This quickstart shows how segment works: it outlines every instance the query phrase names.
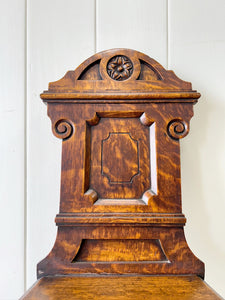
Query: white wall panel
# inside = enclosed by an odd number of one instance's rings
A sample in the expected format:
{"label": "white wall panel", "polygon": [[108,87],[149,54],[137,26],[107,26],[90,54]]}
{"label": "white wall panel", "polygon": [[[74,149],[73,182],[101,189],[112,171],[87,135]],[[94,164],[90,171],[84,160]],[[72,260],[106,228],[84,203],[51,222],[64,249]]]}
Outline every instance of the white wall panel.
{"label": "white wall panel", "polygon": [[195,254],[205,262],[206,268],[206,281],[225,298],[224,272],[225,266],[225,226],[224,222],[225,198],[224,180],[225,176],[225,95],[224,91],[225,69],[225,1],[221,0],[212,1],[208,0],[170,0],[169,5],[169,68],[174,69],[178,76],[193,83],[193,87],[201,92],[202,96],[195,108],[195,115],[191,123],[191,131],[188,137],[182,141],[182,169],[183,191],[183,207],[188,220],[186,231],[187,240]]}
{"label": "white wall panel", "polygon": [[24,285],[24,135],[24,121],[25,99],[24,95],[25,83],[25,38],[25,1],[21,0],[0,1],[0,9],[1,13],[0,26],[1,45],[0,50],[0,126],[1,130],[0,149],[1,156],[0,179],[0,207],[1,211],[0,226],[1,231],[0,248],[0,264],[1,268],[0,277],[0,299],[4,300],[11,299],[17,299],[23,293]]}
{"label": "white wall panel", "polygon": [[45,89],[47,89],[48,82],[57,80],[64,76],[67,70],[75,69],[84,59],[94,54],[95,36],[95,10],[94,1],[90,0],[81,1],[68,0],[64,1],[58,0],[44,0],[34,1],[30,0],[28,3],[28,129],[28,187],[27,256],[27,288],[36,280],[36,266],[38,262],[46,256],[51,249],[55,241],[56,229],[54,222],[54,218],[58,211],[59,203],[61,144],[61,140],[57,140],[53,135],[51,131],[51,123],[47,116],[46,106],[42,102],[38,95]]}
{"label": "white wall panel", "polygon": [[100,51],[113,48],[131,48],[142,52],[157,60],[165,67],[167,67],[167,1],[163,0],[156,1],[152,0],[122,0],[124,1],[118,0],[113,1],[107,0],[97,0],[96,10],[97,8],[96,21],[97,52]]}

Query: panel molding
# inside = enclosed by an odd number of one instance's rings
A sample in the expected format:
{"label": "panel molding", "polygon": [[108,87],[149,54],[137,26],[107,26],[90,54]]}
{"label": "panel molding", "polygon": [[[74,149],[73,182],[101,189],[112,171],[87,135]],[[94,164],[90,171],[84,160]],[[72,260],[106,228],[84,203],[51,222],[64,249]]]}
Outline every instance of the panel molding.
{"label": "panel molding", "polygon": [[161,243],[159,239],[99,239],[83,239],[79,250],[73,259],[71,263],[82,262],[87,262],[98,263],[102,262],[121,263],[125,262],[140,263],[153,263],[157,262],[166,263],[170,263],[164,251]]}

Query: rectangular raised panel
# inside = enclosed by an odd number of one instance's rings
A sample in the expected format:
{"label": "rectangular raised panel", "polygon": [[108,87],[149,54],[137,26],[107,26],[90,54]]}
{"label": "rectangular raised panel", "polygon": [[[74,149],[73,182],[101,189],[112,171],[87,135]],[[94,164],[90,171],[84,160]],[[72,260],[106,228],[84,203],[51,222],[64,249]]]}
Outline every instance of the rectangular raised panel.
{"label": "rectangular raised panel", "polygon": [[[91,126],[91,131],[90,176],[90,181],[89,188],[95,190],[98,196],[98,199],[110,199],[108,201],[115,199],[124,199],[128,201],[131,199],[141,199],[144,192],[149,189],[151,185],[150,164],[150,151],[149,147],[150,141],[149,127],[142,124],[138,118],[101,118],[99,122],[96,126]],[[119,200],[117,204],[121,204]]]}
{"label": "rectangular raised panel", "polygon": [[158,239],[142,240],[129,239],[125,240],[107,240],[109,239],[91,240],[83,240],[79,251],[75,258],[74,258],[73,262],[114,262],[135,261],[139,262],[143,261],[148,261],[167,262],[168,260],[163,250],[160,242]]}
{"label": "rectangular raised panel", "polygon": [[110,184],[115,183],[115,184],[126,183],[132,183],[134,176],[139,175],[139,141],[133,139],[130,133],[126,132],[110,132],[108,137],[102,141],[101,148],[101,174],[107,177]]}

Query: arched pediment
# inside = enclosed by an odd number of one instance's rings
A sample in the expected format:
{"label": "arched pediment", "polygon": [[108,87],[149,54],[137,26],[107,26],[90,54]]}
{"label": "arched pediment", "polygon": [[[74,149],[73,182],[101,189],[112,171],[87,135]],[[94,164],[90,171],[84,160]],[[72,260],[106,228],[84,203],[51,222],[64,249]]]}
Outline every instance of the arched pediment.
{"label": "arched pediment", "polygon": [[41,94],[41,98],[46,100],[49,99],[165,99],[190,98],[194,99],[199,98],[200,94],[192,90],[191,83],[182,80],[177,77],[173,71],[169,71],[165,69],[155,60],[140,52],[129,49],[110,49],[112,50],[103,51],[92,56],[86,60],[73,71],[68,71],[63,78],[57,81],[49,83],[49,90]]}

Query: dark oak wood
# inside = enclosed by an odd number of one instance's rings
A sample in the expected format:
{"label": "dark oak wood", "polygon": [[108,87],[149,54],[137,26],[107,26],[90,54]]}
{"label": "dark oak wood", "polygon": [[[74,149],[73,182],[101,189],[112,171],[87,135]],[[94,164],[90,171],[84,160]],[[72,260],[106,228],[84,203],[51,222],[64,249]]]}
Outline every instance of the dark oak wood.
{"label": "dark oak wood", "polygon": [[[59,299],[53,288],[59,291],[65,283],[67,298],[75,292],[70,287],[72,283],[78,287],[80,282],[80,297],[87,297],[92,293],[98,293],[98,288],[103,290],[109,280],[115,283],[114,291],[119,294],[120,287],[124,286],[126,282],[140,283],[140,294],[142,285],[158,286],[156,290],[149,288],[148,293],[155,293],[164,300],[166,293],[158,293],[159,286],[174,285],[174,292],[178,295],[184,294],[185,283],[189,290],[187,295],[198,295],[197,287],[206,293],[206,298],[191,298],[195,299],[208,299],[208,291],[203,282],[196,275],[204,278],[204,265],[190,250],[185,239],[183,227],[187,221],[182,213],[180,167],[180,140],[188,134],[190,120],[193,115],[193,106],[201,95],[192,89],[191,83],[183,81],[172,72],[164,69],[158,62],[139,52],[127,49],[114,49],[96,54],[84,62],[74,71],[70,71],[60,80],[49,84],[49,89],[40,95],[48,107],[48,114],[52,122],[52,130],[55,136],[62,139],[62,153],[60,209],[56,219],[58,233],[54,247],[47,257],[37,265],[37,277],[42,278],[25,299],[36,299],[38,294]],[[86,275],[91,274],[113,274],[117,277],[94,278],[66,277],[66,275]],[[181,277],[138,277],[145,275],[192,275],[196,276]],[[94,285],[93,289],[84,293],[85,286]],[[122,274],[134,274],[134,277],[123,279]],[[176,291],[175,281],[180,282],[180,286]],[[137,285],[130,300],[138,291]],[[116,287],[120,277],[122,286]],[[127,294],[132,294],[129,283]],[[64,276],[57,278],[45,276]],[[197,289],[192,292],[191,287]]]}
{"label": "dark oak wood", "polygon": [[23,300],[40,300],[38,299],[60,300],[65,299],[70,300],[80,299],[78,300],[89,299],[107,300],[124,299],[135,300],[139,299],[164,300],[174,299],[172,300],[217,300],[222,299],[210,288],[206,284],[203,280],[196,276],[123,276],[79,277],[63,277],[45,277],[39,280],[32,289],[24,296]]}

